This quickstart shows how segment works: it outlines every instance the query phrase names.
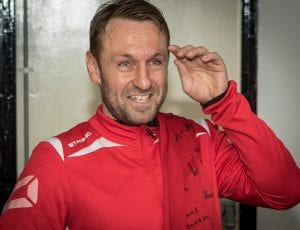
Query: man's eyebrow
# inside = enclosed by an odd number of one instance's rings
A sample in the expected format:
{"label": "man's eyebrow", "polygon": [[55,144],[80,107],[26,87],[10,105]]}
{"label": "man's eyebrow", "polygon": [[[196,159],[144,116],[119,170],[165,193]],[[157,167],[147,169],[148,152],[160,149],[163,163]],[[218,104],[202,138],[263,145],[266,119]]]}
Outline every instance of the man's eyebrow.
{"label": "man's eyebrow", "polygon": [[[135,60],[137,58],[133,57],[135,56],[128,53],[118,53],[114,55],[111,58],[111,60],[114,60],[118,58],[122,57]],[[148,60],[150,60],[154,58],[162,57],[167,59],[169,55],[168,54],[168,53],[159,52],[157,53],[156,53],[149,57]]]}
{"label": "man's eyebrow", "polygon": [[149,56],[151,57],[147,60],[151,60],[157,58],[161,58],[165,60],[167,60],[169,55],[167,54],[169,53],[165,53],[159,52],[157,53],[153,54],[155,55]]}
{"label": "man's eyebrow", "polygon": [[113,59],[121,57],[132,58],[133,58],[133,55],[126,53],[118,53],[114,55],[110,58]]}
{"label": "man's eyebrow", "polygon": [[160,56],[164,57],[168,57],[168,53],[164,54],[166,53],[157,53],[153,55],[152,58],[154,58]]}

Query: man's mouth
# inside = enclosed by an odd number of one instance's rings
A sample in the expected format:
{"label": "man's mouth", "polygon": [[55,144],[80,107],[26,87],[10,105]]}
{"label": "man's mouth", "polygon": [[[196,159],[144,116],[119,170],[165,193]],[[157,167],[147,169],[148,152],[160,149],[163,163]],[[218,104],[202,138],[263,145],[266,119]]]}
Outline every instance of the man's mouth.
{"label": "man's mouth", "polygon": [[150,99],[151,94],[146,94],[148,95],[134,95],[127,97],[130,98],[132,100],[140,102],[145,102]]}

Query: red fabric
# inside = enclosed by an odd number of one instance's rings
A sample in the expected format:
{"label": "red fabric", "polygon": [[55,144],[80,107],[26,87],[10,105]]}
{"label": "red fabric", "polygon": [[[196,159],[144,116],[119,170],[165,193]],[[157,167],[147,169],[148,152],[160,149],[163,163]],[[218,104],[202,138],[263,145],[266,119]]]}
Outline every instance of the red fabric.
{"label": "red fabric", "polygon": [[[106,117],[99,106],[97,114],[88,121],[80,124],[72,129],[38,145],[35,149],[19,179],[15,190],[9,199],[0,221],[0,229],[62,229],[67,226],[70,230],[77,229],[175,229],[197,229],[212,230],[221,229],[221,220],[219,202],[219,197],[224,197],[247,203],[280,209],[291,207],[300,201],[300,171],[287,150],[268,127],[251,112],[245,98],[236,92],[236,82],[231,82],[226,96],[220,101],[206,108],[204,112],[211,114],[213,123],[206,121],[197,122],[169,114],[158,113],[159,127],[145,127],[125,126]],[[150,136],[146,128],[151,130],[156,137]],[[218,125],[223,126],[225,132],[219,131]]]}
{"label": "red fabric", "polygon": [[220,148],[215,157],[216,171],[220,196],[229,198],[246,203],[269,207],[277,209],[286,209],[300,202],[300,171],[298,167],[289,152],[268,126],[254,114],[250,110],[249,105],[243,96],[236,92],[236,82],[230,81],[230,89],[223,100],[211,106],[203,111],[207,114],[212,114],[212,121],[225,129],[226,136],[235,147],[238,153],[234,158],[229,151],[220,150],[225,148]]}

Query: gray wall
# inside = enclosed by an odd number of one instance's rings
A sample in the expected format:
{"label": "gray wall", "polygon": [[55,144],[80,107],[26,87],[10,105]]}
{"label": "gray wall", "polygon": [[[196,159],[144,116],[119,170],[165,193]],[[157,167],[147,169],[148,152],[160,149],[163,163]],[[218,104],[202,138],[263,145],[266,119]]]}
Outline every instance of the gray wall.
{"label": "gray wall", "polygon": [[[258,40],[258,115],[264,119],[274,130],[283,141],[292,153],[299,166],[300,162],[300,92],[300,70],[300,29],[299,25],[300,19],[300,0],[259,0],[258,11],[259,9]],[[300,229],[300,204],[294,208],[287,211],[275,211],[267,209],[258,208],[258,230],[293,230]]]}

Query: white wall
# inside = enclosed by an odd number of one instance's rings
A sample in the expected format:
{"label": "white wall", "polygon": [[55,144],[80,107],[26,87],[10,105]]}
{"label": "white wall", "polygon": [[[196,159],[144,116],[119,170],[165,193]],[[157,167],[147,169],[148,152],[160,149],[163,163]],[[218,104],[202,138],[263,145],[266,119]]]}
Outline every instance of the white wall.
{"label": "white wall", "polygon": [[[300,73],[299,69],[300,65],[300,31],[299,27],[300,17],[300,0],[260,0],[258,7],[259,14],[258,33],[258,115],[266,121],[283,141],[292,153],[299,166],[300,162],[300,105],[299,101],[300,97]],[[274,211],[267,209],[258,209],[258,230],[291,230],[300,229],[300,204],[294,208],[287,211]]]}
{"label": "white wall", "polygon": [[[31,151],[38,142],[59,133],[88,118],[95,112],[97,106],[100,102],[100,94],[97,86],[92,84],[88,78],[85,65],[85,53],[88,48],[88,35],[89,23],[98,6],[105,0],[71,0],[67,1],[63,0],[46,0],[40,1],[28,0],[29,44],[29,64],[33,71],[29,77],[29,146]],[[223,56],[228,68],[230,78],[239,81],[240,71],[240,6],[238,0],[230,0],[226,1],[214,0],[207,1],[203,0],[151,0],[163,10],[170,27],[172,41],[180,45],[192,44],[198,46],[203,45],[214,51],[218,51]],[[177,72],[171,59],[169,73],[169,93],[162,111],[169,111],[189,117],[199,116],[200,108],[198,104],[193,102],[183,94]],[[23,109],[23,86],[22,75],[19,71],[17,79],[17,99],[18,145],[18,171],[22,170],[24,163],[24,139],[23,128],[24,124]],[[22,22],[22,1],[17,1],[17,69],[22,68]]]}

